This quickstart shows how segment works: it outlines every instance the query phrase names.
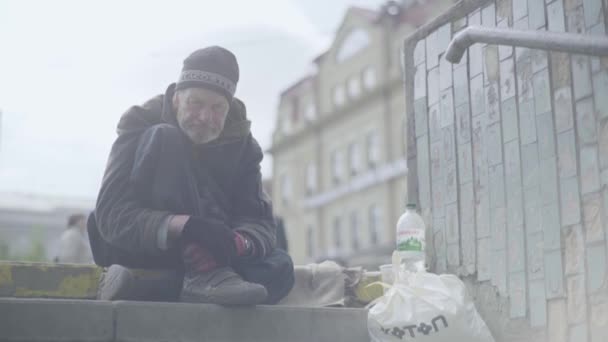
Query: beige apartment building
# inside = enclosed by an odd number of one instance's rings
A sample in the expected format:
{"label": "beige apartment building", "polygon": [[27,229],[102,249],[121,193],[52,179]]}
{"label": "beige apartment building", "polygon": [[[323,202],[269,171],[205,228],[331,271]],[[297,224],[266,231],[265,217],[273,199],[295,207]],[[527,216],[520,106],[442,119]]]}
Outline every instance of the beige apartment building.
{"label": "beige apartment building", "polygon": [[347,11],[330,47],[313,61],[316,71],[298,81],[281,94],[272,146],[269,151],[273,156],[272,198],[276,214],[284,219],[290,252],[296,263],[305,263],[329,258],[343,260],[349,265],[375,266],[389,261],[394,244],[396,221],[406,206],[406,151],[405,96],[401,67],[401,48],[403,39],[421,25],[451,4],[453,0],[399,1],[388,2],[377,11],[353,7]]}

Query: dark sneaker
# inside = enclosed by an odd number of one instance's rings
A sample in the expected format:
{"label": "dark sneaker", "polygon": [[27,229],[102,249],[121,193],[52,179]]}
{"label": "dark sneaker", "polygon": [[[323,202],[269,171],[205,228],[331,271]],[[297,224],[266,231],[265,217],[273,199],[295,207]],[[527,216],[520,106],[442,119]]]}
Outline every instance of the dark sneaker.
{"label": "dark sneaker", "polygon": [[245,281],[229,267],[223,267],[207,272],[186,274],[183,285],[180,301],[192,303],[204,303],[224,305],[254,305],[264,303],[267,298],[267,291],[265,287],[259,284],[247,282]]}

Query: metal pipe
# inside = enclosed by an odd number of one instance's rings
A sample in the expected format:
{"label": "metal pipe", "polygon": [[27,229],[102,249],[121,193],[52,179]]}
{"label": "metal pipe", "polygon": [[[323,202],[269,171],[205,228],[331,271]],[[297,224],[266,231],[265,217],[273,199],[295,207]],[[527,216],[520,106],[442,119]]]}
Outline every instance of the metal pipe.
{"label": "metal pipe", "polygon": [[548,31],[517,30],[475,26],[470,26],[456,34],[450,43],[446,51],[445,58],[452,63],[459,63],[465,52],[473,43],[484,43],[496,45],[508,45],[536,49],[558,51],[579,54],[598,56],[608,56],[608,37],[604,36],[552,32]]}

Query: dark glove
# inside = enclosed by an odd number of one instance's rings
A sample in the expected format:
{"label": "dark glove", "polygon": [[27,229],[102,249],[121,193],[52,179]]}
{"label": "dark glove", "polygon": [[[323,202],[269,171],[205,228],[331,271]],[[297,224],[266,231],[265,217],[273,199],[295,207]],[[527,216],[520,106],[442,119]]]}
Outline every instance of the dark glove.
{"label": "dark glove", "polygon": [[230,229],[224,222],[220,220],[204,218],[195,216],[191,216],[184,226],[182,233],[182,240],[186,243],[195,243],[204,248],[213,256],[218,264],[223,265],[228,265],[237,254],[235,243],[235,232]]}

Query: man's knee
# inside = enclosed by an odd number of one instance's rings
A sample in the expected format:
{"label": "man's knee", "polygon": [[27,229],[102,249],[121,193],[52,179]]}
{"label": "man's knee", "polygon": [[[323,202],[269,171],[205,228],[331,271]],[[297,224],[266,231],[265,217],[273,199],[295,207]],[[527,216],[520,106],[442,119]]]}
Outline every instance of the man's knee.
{"label": "man's knee", "polygon": [[266,285],[269,293],[267,304],[276,304],[290,292],[294,285],[295,281],[293,261],[287,253],[276,248],[271,255],[264,261],[272,265],[273,272],[272,279],[275,279]]}
{"label": "man's knee", "polygon": [[293,262],[290,256],[284,251],[279,249],[275,249],[272,254],[267,257],[267,262],[273,264],[278,278],[287,280],[293,278],[294,271],[294,267]]}

